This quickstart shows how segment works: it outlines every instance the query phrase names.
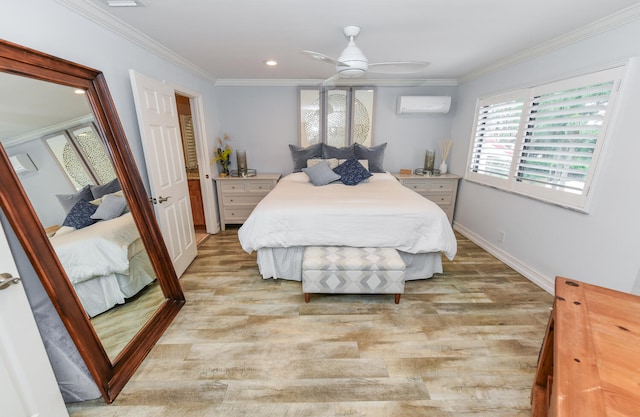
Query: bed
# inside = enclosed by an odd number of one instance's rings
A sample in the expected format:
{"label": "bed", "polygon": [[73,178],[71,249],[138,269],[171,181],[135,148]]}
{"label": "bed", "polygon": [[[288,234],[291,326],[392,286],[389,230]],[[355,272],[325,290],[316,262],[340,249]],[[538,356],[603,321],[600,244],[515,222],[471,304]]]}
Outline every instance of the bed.
{"label": "bed", "polygon": [[442,254],[452,261],[457,251],[457,242],[447,216],[437,205],[402,185],[389,172],[373,173],[367,180],[356,185],[346,185],[340,182],[334,182],[321,186],[315,186],[305,172],[295,172],[282,178],[275,187],[255,208],[238,232],[239,239],[243,249],[249,253],[257,251],[257,261],[262,278],[276,278],[301,281],[301,267],[305,246],[383,247],[396,248],[406,265],[406,280],[424,279],[442,271]]}
{"label": "bed", "polygon": [[63,228],[50,238],[55,251],[88,315],[92,317],[110,309],[117,304],[121,304],[155,280],[155,273],[141,239],[131,213],[126,213],[118,217],[100,221],[79,229]]}

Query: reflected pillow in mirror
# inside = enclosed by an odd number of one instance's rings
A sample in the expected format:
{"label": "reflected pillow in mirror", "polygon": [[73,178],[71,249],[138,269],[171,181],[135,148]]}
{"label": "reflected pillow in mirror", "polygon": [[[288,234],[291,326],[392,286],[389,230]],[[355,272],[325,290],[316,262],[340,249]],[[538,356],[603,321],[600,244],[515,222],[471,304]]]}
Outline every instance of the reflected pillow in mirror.
{"label": "reflected pillow in mirror", "polygon": [[83,200],[89,200],[93,199],[89,184],[81,189],[77,192],[73,194],[57,195],[56,196],[59,202],[63,208],[66,214],[71,210],[78,201]]}
{"label": "reflected pillow in mirror", "polygon": [[123,214],[127,205],[126,201],[124,197],[117,196],[113,194],[108,194],[103,197],[102,201],[93,215],[90,217],[95,220],[108,220],[116,218]]}
{"label": "reflected pillow in mirror", "polygon": [[91,185],[90,190],[93,197],[88,200],[94,199],[98,199],[104,196],[104,195],[113,193],[121,190],[121,186],[117,178],[114,179],[104,184],[96,186],[97,185]]}
{"label": "reflected pillow in mirror", "polygon": [[98,221],[90,217],[96,212],[98,207],[86,200],[80,200],[73,206],[67,215],[63,223],[63,226],[68,226],[77,229],[83,228],[93,224]]}
{"label": "reflected pillow in mirror", "polygon": [[309,177],[311,183],[316,186],[323,186],[340,179],[341,177],[331,169],[326,161],[322,161],[307,168],[303,168],[302,171],[306,173]]}

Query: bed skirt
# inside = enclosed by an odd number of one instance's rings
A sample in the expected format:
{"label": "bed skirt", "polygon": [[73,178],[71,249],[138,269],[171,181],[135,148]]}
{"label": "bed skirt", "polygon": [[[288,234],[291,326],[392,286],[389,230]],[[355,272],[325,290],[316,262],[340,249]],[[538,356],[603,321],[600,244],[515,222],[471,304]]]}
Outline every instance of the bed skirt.
{"label": "bed skirt", "polygon": [[93,317],[110,309],[117,304],[121,304],[125,303],[126,299],[132,297],[149,284],[155,280],[155,273],[145,250],[134,256],[130,261],[128,274],[118,274],[116,273],[98,277],[74,284],[75,290],[89,317]]}
{"label": "bed skirt", "polygon": [[[302,281],[302,260],[305,248],[303,245],[298,247],[278,248],[262,248],[257,251],[257,262],[260,273],[264,279],[272,278],[298,281]],[[436,273],[442,273],[442,256],[440,252],[412,254],[400,251],[398,251],[406,266],[406,273],[405,280],[413,280],[426,279],[431,277]]]}

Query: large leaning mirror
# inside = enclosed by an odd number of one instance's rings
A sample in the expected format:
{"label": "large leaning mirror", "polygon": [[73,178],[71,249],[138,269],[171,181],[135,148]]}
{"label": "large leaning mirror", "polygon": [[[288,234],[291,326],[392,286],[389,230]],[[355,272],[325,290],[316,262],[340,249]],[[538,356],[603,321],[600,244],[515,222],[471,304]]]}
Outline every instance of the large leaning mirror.
{"label": "large leaning mirror", "polygon": [[101,72],[0,40],[0,83],[3,93],[0,99],[0,109],[12,109],[0,112],[0,205],[106,401],[112,402],[184,304],[184,297],[146,195],[103,76]]}

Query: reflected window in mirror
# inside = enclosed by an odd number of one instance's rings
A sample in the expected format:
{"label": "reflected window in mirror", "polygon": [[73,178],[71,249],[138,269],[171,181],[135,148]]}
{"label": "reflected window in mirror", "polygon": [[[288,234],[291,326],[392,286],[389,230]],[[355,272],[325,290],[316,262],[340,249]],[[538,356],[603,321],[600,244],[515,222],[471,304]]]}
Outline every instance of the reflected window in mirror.
{"label": "reflected window in mirror", "polygon": [[44,140],[48,148],[67,178],[77,191],[88,185],[99,185],[107,183],[116,177],[115,171],[101,139],[93,123],[88,123],[62,130],[45,137]]}

